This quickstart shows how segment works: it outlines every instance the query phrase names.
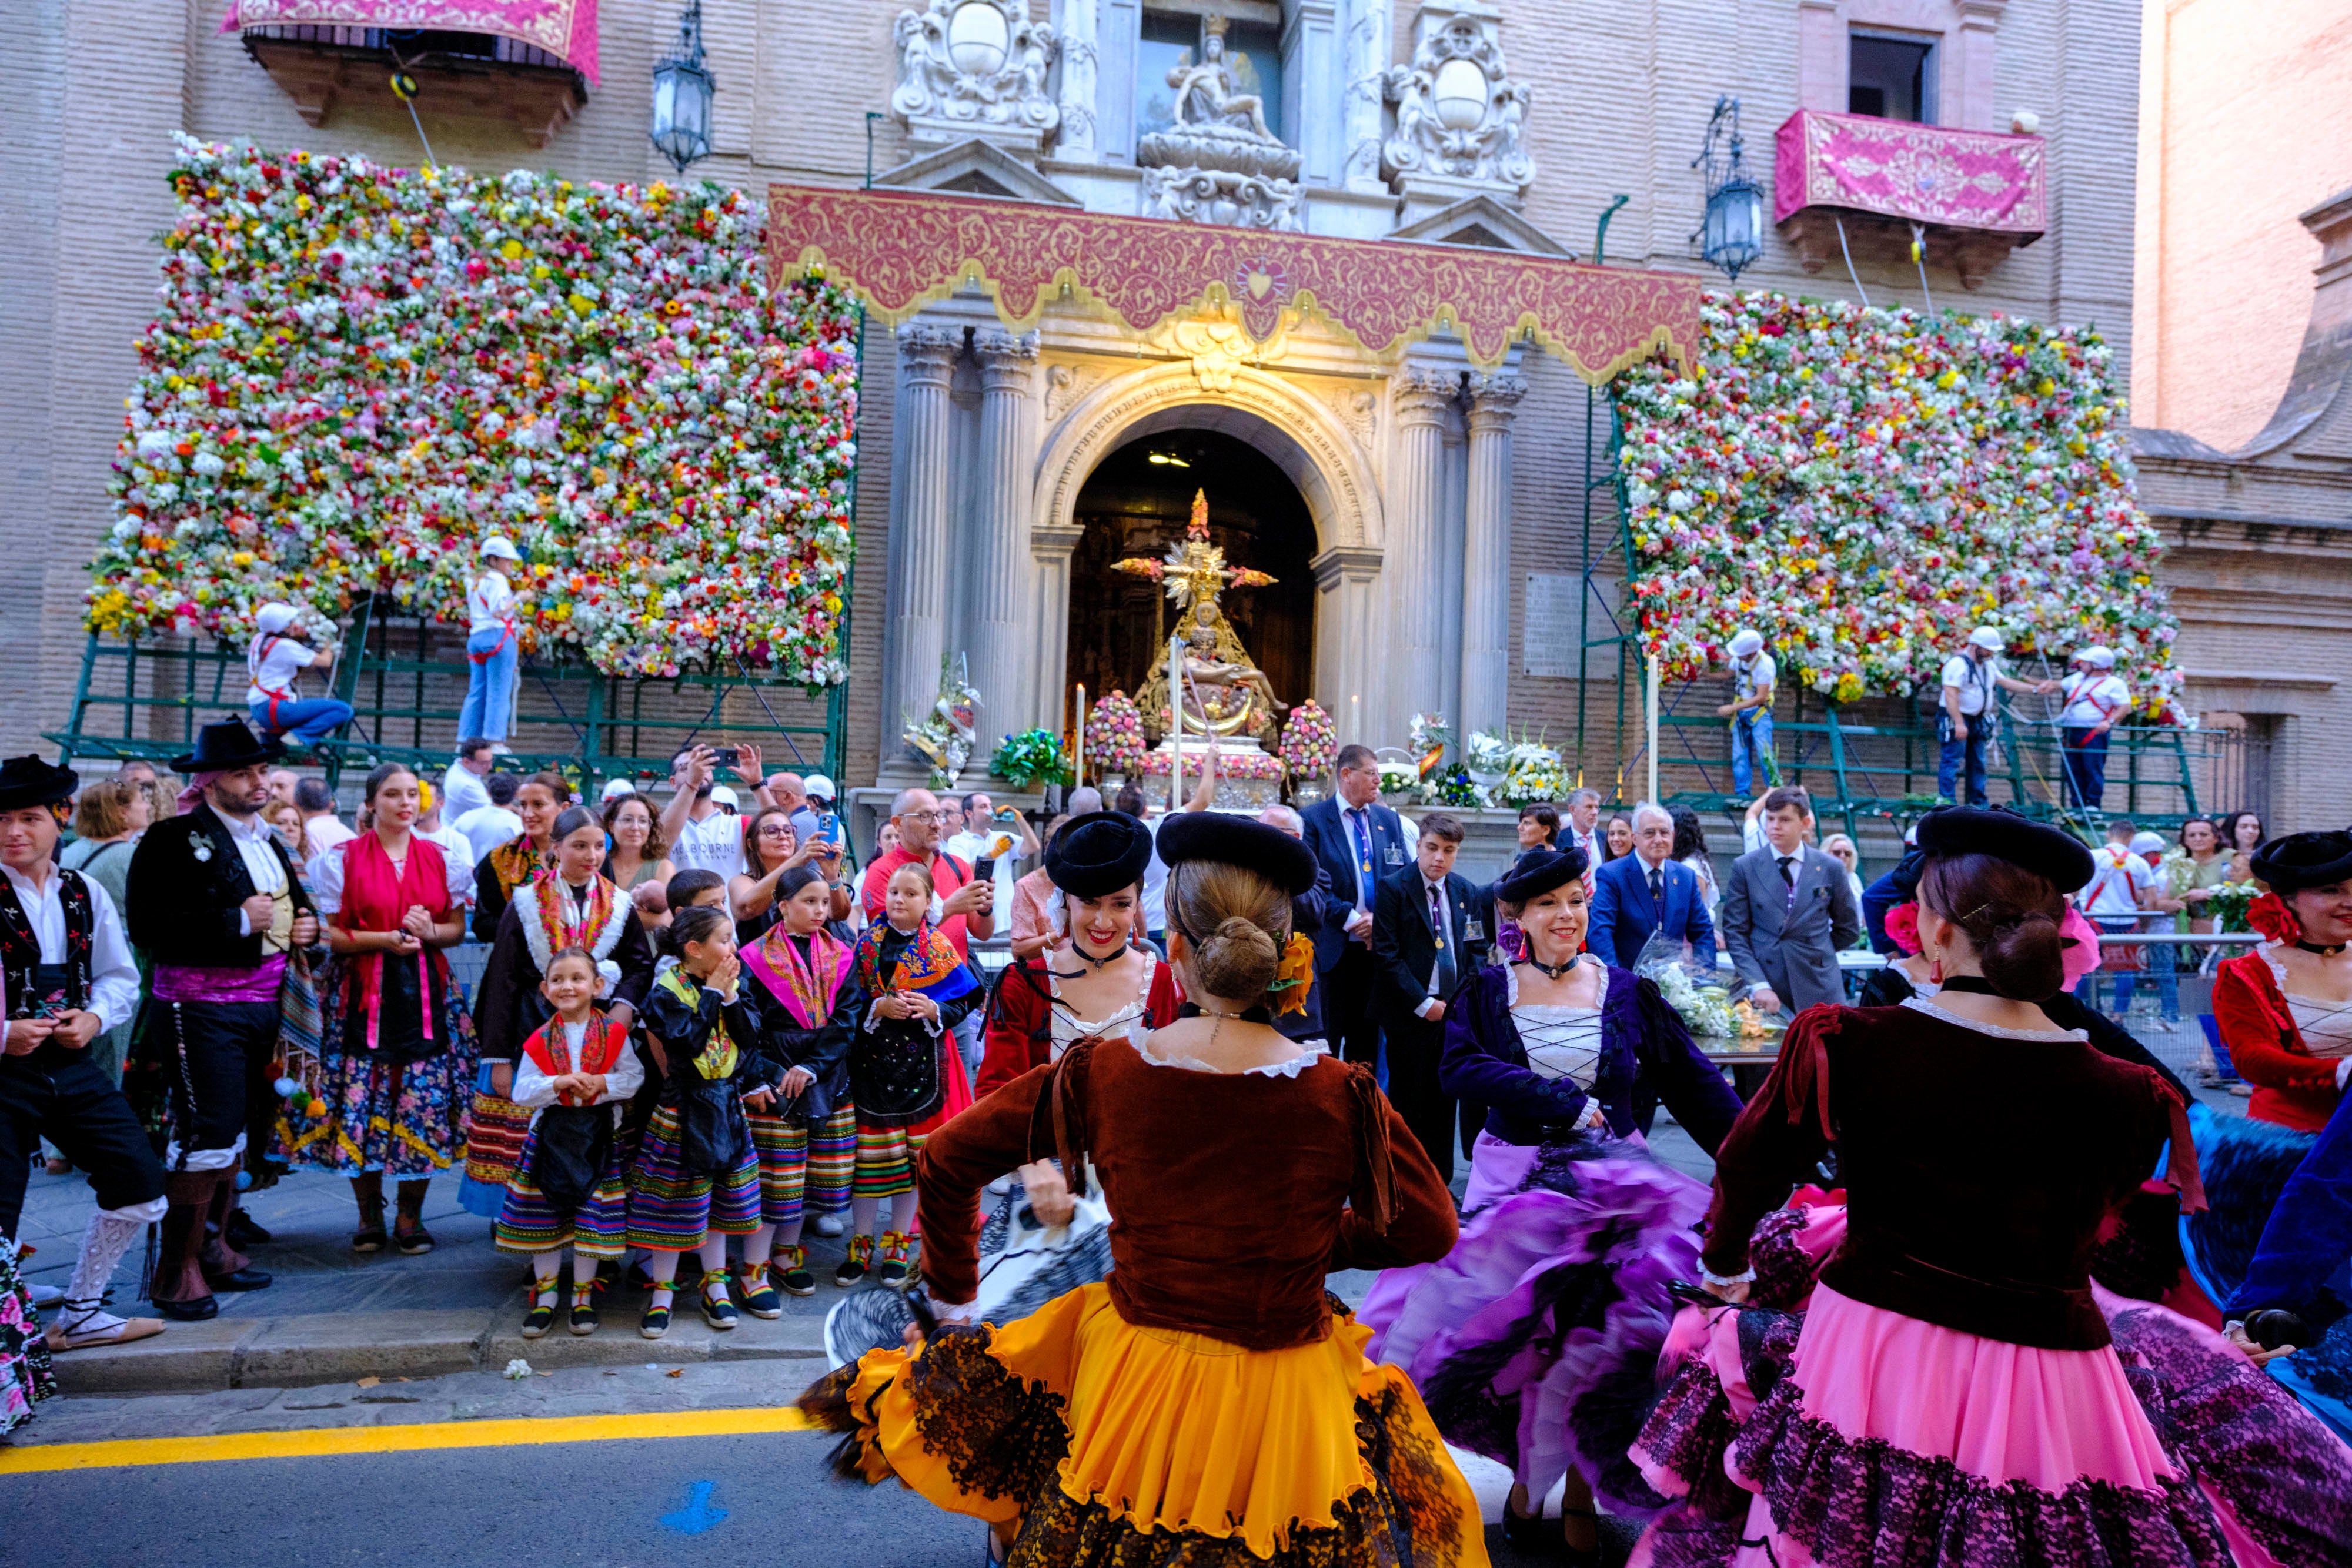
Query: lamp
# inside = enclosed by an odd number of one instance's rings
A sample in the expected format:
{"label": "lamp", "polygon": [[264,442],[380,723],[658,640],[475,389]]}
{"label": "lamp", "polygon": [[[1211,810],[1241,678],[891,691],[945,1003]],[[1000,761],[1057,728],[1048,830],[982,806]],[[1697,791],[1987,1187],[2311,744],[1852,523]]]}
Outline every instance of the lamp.
{"label": "lamp", "polygon": [[689,0],[681,18],[678,39],[674,52],[658,62],[653,70],[653,101],[650,141],[683,173],[688,165],[710,153],[710,113],[716,81],[703,61],[700,0]]}
{"label": "lamp", "polygon": [[1739,127],[1740,99],[1720,95],[1709,122],[1703,149],[1691,166],[1705,171],[1706,195],[1701,230],[1691,237],[1699,244],[1704,260],[1721,268],[1735,284],[1739,272],[1758,259],[1763,249],[1764,217],[1761,189],[1744,173],[1743,143]]}

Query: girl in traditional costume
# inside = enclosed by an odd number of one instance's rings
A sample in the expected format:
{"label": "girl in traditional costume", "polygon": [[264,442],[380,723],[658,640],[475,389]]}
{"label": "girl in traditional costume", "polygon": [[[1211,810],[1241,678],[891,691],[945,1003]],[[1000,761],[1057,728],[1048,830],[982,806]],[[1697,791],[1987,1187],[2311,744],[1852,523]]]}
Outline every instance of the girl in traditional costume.
{"label": "girl in traditional costume", "polygon": [[655,981],[646,1005],[646,1030],[661,1047],[667,1069],[659,1101],[637,1152],[628,1210],[627,1244],[646,1249],[653,1291],[639,1327],[644,1338],[660,1339],[670,1323],[673,1285],[681,1252],[697,1251],[704,1271],[699,1301],[703,1317],[713,1329],[731,1330],[739,1315],[728,1291],[727,1237],[745,1236],[748,1257],[766,1257],[772,1230],[762,1219],[759,1167],[745,1113],[772,1111],[782,1073],[760,1051],[760,1010],[740,984],[742,969],[730,917],[723,908],[690,907],[675,915],[665,941],[678,962]]}
{"label": "girl in traditional costume", "polygon": [[767,1319],[782,1315],[775,1289],[805,1298],[816,1289],[801,1239],[806,1211],[833,1212],[849,1202],[856,1150],[856,1123],[849,1091],[849,1052],[857,1020],[850,976],[853,950],[828,932],[833,899],[824,873],[805,863],[783,873],[773,892],[778,921],[741,953],[749,984],[761,1020],[761,1049],[783,1072],[776,1103],[767,1111],[746,1113],[759,1166],[762,1222],[773,1228],[768,1253],[745,1252],[739,1287],[745,1310]]}
{"label": "girl in traditional costume", "polygon": [[[988,1521],[1011,1568],[1174,1561],[1344,1568],[1484,1563],[1479,1510],[1404,1374],[1365,1358],[1366,1333],[1324,1291],[1327,1270],[1423,1263],[1444,1255],[1455,1238],[1454,1207],[1434,1168],[1366,1070],[1284,1037],[1265,1020],[1296,894],[1314,885],[1315,862],[1302,843],[1272,827],[1216,813],[1182,813],[1160,827],[1171,962],[1195,1004],[1168,1027],[1075,1043],[1054,1063],[1019,1076],[934,1134],[920,1158],[924,1279],[940,1326],[914,1349],[874,1351],[811,1388],[802,1408],[848,1437],[836,1458],[843,1470],[876,1481],[892,1474],[941,1507]],[[1113,1272],[1007,1324],[967,1322],[977,1290],[976,1212],[986,1183],[1047,1150],[1081,1183],[1090,1157],[1118,1223]],[[1280,1223],[1265,1222],[1267,1194],[1281,1195]]]}
{"label": "girl in traditional costume", "polygon": [[1382,1274],[1360,1312],[1380,1358],[1410,1373],[1447,1438],[1514,1469],[1504,1523],[1513,1543],[1531,1552],[1564,1544],[1542,1540],[1541,1503],[1554,1484],[1565,1480],[1560,1531],[1571,1561],[1598,1563],[1596,1490],[1622,1515],[1642,1516],[1664,1505],[1623,1459],[1647,1403],[1653,1372],[1674,1308],[1669,1285],[1696,1270],[1693,1227],[1706,1209],[1706,1187],[1652,1158],[1637,1128],[1660,1100],[1710,1154],[1739,1114],[1739,1102],[1652,983],[1581,953],[1589,922],[1582,850],[1532,850],[1496,888],[1496,908],[1523,932],[1524,956],[1478,972],[1449,1008],[1440,1082],[1447,1093],[1489,1108],[1475,1145],[1461,1239],[1441,1262]]}
{"label": "girl in traditional costume", "polygon": [[[287,1118],[290,1161],[350,1175],[361,1221],[352,1250],[372,1253],[392,1245],[406,1255],[430,1251],[435,1243],[421,1217],[430,1178],[453,1165],[460,1149],[467,1085],[477,1070],[473,1040],[455,998],[445,950],[461,939],[467,868],[447,862],[438,844],[413,831],[421,800],[418,779],[404,766],[387,763],[369,774],[363,792],[365,831],[312,862],[312,893],[333,958],[320,978],[323,1017],[316,1097],[326,1105],[322,1117]],[[397,1217],[386,1232],[383,1183],[387,1175],[397,1181]]]}
{"label": "girl in traditional costume", "polygon": [[476,1012],[483,1061],[492,1076],[469,1121],[468,1176],[487,1187],[495,1181],[502,1211],[505,1190],[513,1177],[532,1116],[512,1098],[511,1083],[525,1042],[553,1015],[542,987],[552,955],[571,946],[583,947],[598,966],[612,962],[616,970],[604,993],[605,1012],[626,1031],[641,1011],[656,967],[650,942],[622,890],[599,871],[607,845],[602,826],[587,809],[573,806],[551,820],[548,862],[530,880],[515,888],[502,913],[480,983]]}
{"label": "girl in traditional costume", "polygon": [[516,890],[533,882],[552,861],[556,822],[570,799],[569,787],[560,775],[543,771],[525,779],[516,791],[511,809],[524,824],[520,836],[484,855],[474,871],[475,894],[472,932],[476,941],[495,942],[501,916]]}
{"label": "girl in traditional costume", "polygon": [[605,978],[590,949],[574,944],[551,954],[541,990],[553,1015],[527,1039],[515,1072],[513,1102],[533,1113],[532,1125],[493,1232],[498,1249],[531,1255],[537,1285],[520,1333],[524,1338],[541,1338],[551,1327],[557,1310],[557,1275],[565,1244],[573,1249],[570,1332],[585,1336],[598,1325],[593,1290],[599,1262],[622,1256],[629,1191],[619,1125],[621,1111],[644,1077],[625,1025],[595,1007]]}
{"label": "girl in traditional costume", "polygon": [[[971,1103],[971,1088],[954,1042],[954,1029],[983,998],[969,969],[928,917],[934,887],[928,869],[911,862],[893,873],[886,888],[885,918],[862,933],[853,956],[850,1005],[858,1022],[850,1054],[851,1095],[856,1106],[856,1145],[852,1205],[853,1232],[835,1282],[845,1288],[860,1282],[871,1268],[883,1283],[898,1286],[910,1278],[917,1158],[929,1135]],[[891,1201],[891,1221],[880,1235],[880,1264],[875,1269],[876,1225],[884,1198]]]}
{"label": "girl in traditional costume", "polygon": [[[2185,1146],[2180,1099],[2156,1071],[2100,1054],[2079,1030],[2057,1030],[2038,1004],[2063,986],[2062,893],[2090,880],[2089,852],[2069,835],[2006,813],[1953,807],[1920,823],[1919,934],[1941,989],[1887,1009],[1813,1008],[1795,1019],[1772,1077],[1722,1145],[1704,1257],[1706,1291],[1740,1310],[1685,1313],[1668,1346],[1675,1380],[1633,1450],[1654,1485],[1687,1501],[1644,1537],[1636,1563],[1876,1564],[1889,1562],[2204,1564],[2334,1563],[2352,1525],[2352,1456],[2209,1329],[2155,1304],[2110,1296],[2088,1274],[2095,1236],[2171,1144]],[[1791,1181],[1835,1140],[1846,1205],[1810,1193],[1782,1210]],[[2031,1083],[2031,1094],[1987,1096],[1998,1083]],[[2175,1164],[2189,1202],[2195,1176]]]}

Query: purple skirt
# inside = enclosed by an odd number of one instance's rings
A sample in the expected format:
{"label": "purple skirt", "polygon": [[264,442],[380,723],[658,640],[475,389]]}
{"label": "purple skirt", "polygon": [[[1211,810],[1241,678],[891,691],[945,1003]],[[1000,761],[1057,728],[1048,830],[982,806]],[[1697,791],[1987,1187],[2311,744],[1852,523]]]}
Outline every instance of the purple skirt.
{"label": "purple skirt", "polygon": [[1675,1308],[1667,1287],[1698,1274],[1696,1226],[1707,1208],[1708,1188],[1654,1160],[1641,1141],[1587,1132],[1539,1146],[1512,1145],[1482,1132],[1475,1142],[1466,1203],[1471,1211],[1450,1254],[1437,1263],[1384,1272],[1357,1316],[1374,1334],[1367,1354],[1408,1371],[1446,1440],[1509,1466],[1532,1497],[1542,1497],[1573,1467],[1618,1514],[1647,1519],[1666,1505],[1627,1456],[1654,1398],[1654,1370]]}

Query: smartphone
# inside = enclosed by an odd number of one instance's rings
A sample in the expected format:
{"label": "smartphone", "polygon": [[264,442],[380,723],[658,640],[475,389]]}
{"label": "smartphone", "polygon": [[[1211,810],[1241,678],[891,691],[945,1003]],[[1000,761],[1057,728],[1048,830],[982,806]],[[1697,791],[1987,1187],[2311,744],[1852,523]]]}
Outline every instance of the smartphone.
{"label": "smartphone", "polygon": [[738,747],[730,746],[712,748],[714,768],[737,768],[740,764],[740,752]]}
{"label": "smartphone", "polygon": [[838,816],[831,810],[819,813],[816,837],[836,844],[840,842],[840,829]]}
{"label": "smartphone", "polygon": [[996,861],[995,855],[982,856],[974,862],[972,880],[973,883],[984,883],[992,882]]}

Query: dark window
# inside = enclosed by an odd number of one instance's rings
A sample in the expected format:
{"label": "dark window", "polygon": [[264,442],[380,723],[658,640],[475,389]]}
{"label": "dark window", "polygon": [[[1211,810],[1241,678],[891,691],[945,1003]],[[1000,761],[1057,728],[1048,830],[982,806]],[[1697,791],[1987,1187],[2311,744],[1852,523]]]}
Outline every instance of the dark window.
{"label": "dark window", "polygon": [[1934,110],[1931,63],[1935,49],[1933,42],[1856,34],[1850,40],[1849,112],[1901,120],[1933,122]]}

